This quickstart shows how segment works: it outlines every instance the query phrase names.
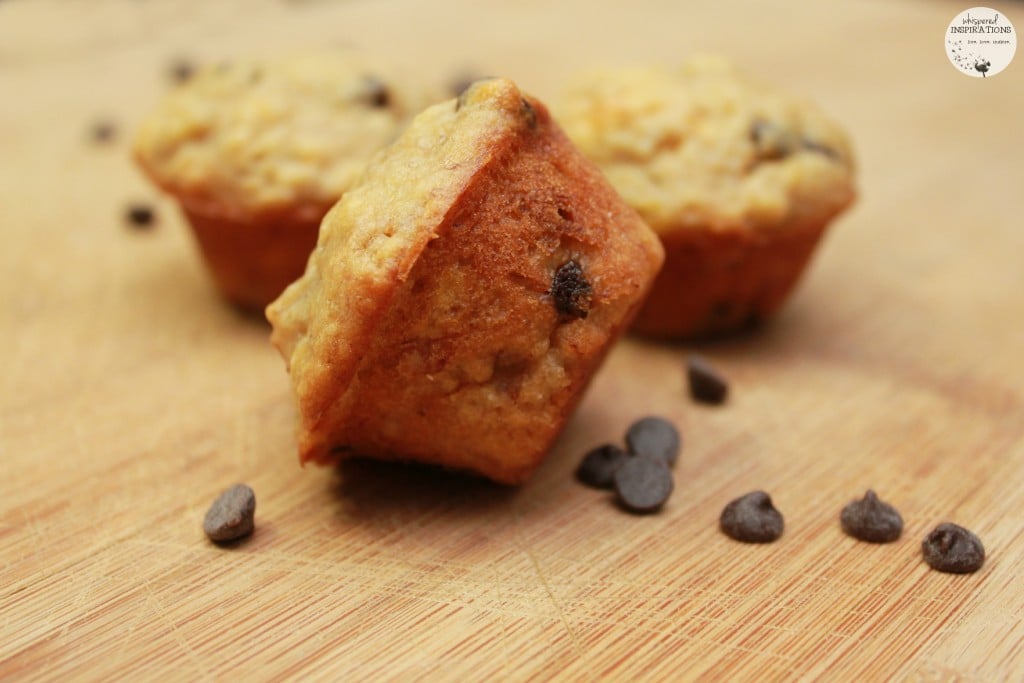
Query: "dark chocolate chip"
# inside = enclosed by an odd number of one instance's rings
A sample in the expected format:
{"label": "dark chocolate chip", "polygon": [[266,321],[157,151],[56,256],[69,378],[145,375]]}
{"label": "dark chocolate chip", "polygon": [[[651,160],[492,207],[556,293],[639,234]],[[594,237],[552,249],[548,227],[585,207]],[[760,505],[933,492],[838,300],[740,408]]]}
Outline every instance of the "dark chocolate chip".
{"label": "dark chocolate chip", "polygon": [[597,488],[612,488],[614,480],[614,473],[629,456],[623,449],[613,444],[608,444],[598,447],[587,453],[576,470],[577,479],[582,483]]}
{"label": "dark chocolate chip", "polygon": [[869,489],[862,499],[852,501],[843,508],[840,515],[841,527],[845,533],[859,540],[875,543],[888,543],[897,540],[902,533],[903,521],[899,512],[891,505],[880,500],[873,490]]}
{"label": "dark chocolate chip", "polygon": [[389,106],[391,99],[391,94],[386,84],[378,77],[371,75],[364,76],[365,89],[366,87],[364,98],[367,103],[376,108],[383,108]]}
{"label": "dark chocolate chip", "polygon": [[449,83],[449,91],[454,95],[458,96],[465,92],[473,83],[479,80],[485,80],[490,77],[478,76],[467,70],[460,75],[452,79]]}
{"label": "dark chocolate chip", "polygon": [[784,522],[781,514],[773,505],[770,497],[765,491],[754,491],[732,501],[725,506],[720,517],[720,528],[726,535],[735,540],[747,543],[768,543],[776,540],[783,534]]}
{"label": "dark chocolate chip", "polygon": [[728,393],[728,384],[724,377],[702,356],[694,354],[687,358],[687,373],[690,395],[695,401],[710,404],[720,404],[726,401]]}
{"label": "dark chocolate chip", "polygon": [[190,61],[184,58],[180,58],[173,61],[168,69],[168,77],[173,83],[180,84],[187,82],[194,76],[196,69],[195,65]]}
{"label": "dark chocolate chip", "polygon": [[113,141],[117,136],[117,127],[111,120],[98,120],[90,127],[90,136],[93,141],[99,144],[105,144]]}
{"label": "dark chocolate chip", "polygon": [[639,456],[647,456],[660,459],[668,466],[673,466],[677,460],[681,449],[681,438],[679,432],[672,423],[662,418],[652,416],[643,418],[633,423],[626,432],[625,438],[626,446],[630,453]]}
{"label": "dark chocolate chip", "polygon": [[138,229],[146,229],[151,227],[155,223],[156,217],[155,211],[149,204],[141,203],[133,203],[126,208],[125,217],[131,227]]}
{"label": "dark chocolate chip", "polygon": [[941,572],[961,574],[972,573],[980,569],[985,561],[985,551],[981,541],[975,534],[963,527],[952,523],[943,523],[936,527],[922,542],[922,551],[925,562],[932,568]]}
{"label": "dark chocolate chip", "polygon": [[806,150],[820,154],[834,160],[838,160],[840,158],[837,151],[818,142],[806,138],[802,141],[802,145]]}
{"label": "dark chocolate chip", "polygon": [[204,531],[209,538],[216,542],[232,541],[251,534],[254,529],[255,495],[252,489],[244,484],[236,484],[220,494],[206,513],[203,524]]}
{"label": "dark chocolate chip", "polygon": [[553,299],[556,310],[562,318],[586,318],[590,309],[592,300],[592,289],[584,274],[583,269],[575,260],[570,260],[558,268],[553,277],[550,293]]}
{"label": "dark chocolate chip", "polygon": [[537,122],[536,111],[529,101],[525,97],[521,99],[521,108],[522,114],[529,128],[532,129],[536,128]]}
{"label": "dark chocolate chip", "polygon": [[775,161],[780,160],[788,156],[793,152],[795,147],[792,133],[778,124],[762,119],[755,119],[751,125],[750,138],[754,145],[755,151],[759,161]]}
{"label": "dark chocolate chip", "polygon": [[647,513],[654,512],[661,508],[673,491],[674,484],[671,472],[665,463],[659,458],[640,455],[626,458],[613,474],[613,482],[618,501],[627,510],[638,513]]}

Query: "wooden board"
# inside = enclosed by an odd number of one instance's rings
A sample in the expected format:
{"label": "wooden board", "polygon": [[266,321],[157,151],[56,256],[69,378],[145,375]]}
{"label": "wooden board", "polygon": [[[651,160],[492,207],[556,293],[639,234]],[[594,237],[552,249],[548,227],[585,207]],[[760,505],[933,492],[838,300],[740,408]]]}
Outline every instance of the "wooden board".
{"label": "wooden board", "polygon": [[[1024,55],[995,79],[969,79],[955,72],[943,54],[943,31],[963,5],[949,2],[735,3],[490,2],[69,2],[0,2],[0,358],[0,679],[171,680],[256,679],[652,679],[1007,680],[1024,673],[1024,357],[1023,192]],[[385,52],[442,82],[463,70],[511,75],[543,98],[553,97],[572,71],[593,64],[677,61],[693,51],[723,51],[763,78],[818,99],[850,128],[859,151],[861,200],[833,229],[794,300],[776,322],[755,335],[700,348],[733,379],[734,400],[718,410],[687,401],[681,367],[688,348],[625,341],[614,352],[536,479],[516,491],[419,468],[354,464],[336,471],[297,467],[287,380],[264,325],[238,316],[217,301],[174,206],[161,199],[159,227],[148,233],[128,231],[119,217],[127,200],[156,196],[128,161],[125,135],[107,149],[88,143],[89,123],[107,115],[129,131],[164,89],[166,64],[180,54],[204,60],[343,43]],[[619,437],[632,418],[650,411],[677,420],[686,438],[674,498],[658,517],[629,517],[570,476],[584,449]],[[769,489],[787,519],[786,535],[775,545],[746,548],[716,530],[718,511],[730,498],[755,488]],[[990,551],[984,571],[964,578],[929,571],[920,560],[919,539],[943,519],[975,529]],[[227,550],[207,543],[200,518],[219,489],[246,480],[258,491],[258,531],[248,543]],[[907,523],[903,540],[880,548],[846,539],[838,529],[838,509],[871,485],[901,509]],[[1011,19],[1024,28],[1024,7],[1005,4]]]}

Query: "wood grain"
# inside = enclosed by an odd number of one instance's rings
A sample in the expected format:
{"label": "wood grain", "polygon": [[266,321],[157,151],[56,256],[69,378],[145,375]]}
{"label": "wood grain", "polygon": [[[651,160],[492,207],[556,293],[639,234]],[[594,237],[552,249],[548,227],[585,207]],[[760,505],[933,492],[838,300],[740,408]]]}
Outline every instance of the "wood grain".
{"label": "wood grain", "polygon": [[[1024,319],[1022,193],[1024,59],[984,82],[959,75],[942,54],[943,30],[963,5],[949,2],[709,3],[684,9],[675,3],[411,2],[67,2],[0,2],[0,199],[3,245],[0,255],[0,459],[0,680],[177,680],[638,679],[1015,680],[1024,673],[1024,523]],[[626,341],[615,350],[547,463],[531,483],[515,491],[426,469],[353,463],[335,472],[296,466],[286,376],[261,323],[240,317],[217,301],[175,207],[159,199],[160,224],[150,232],[128,231],[119,217],[126,200],[156,196],[128,161],[126,135],[167,86],[163,71],[179,55],[205,60],[343,43],[388,53],[440,83],[464,71],[508,74],[545,99],[554,96],[572,71],[596,63],[675,61],[694,51],[724,51],[767,80],[818,99],[851,129],[860,155],[862,200],[830,233],[795,299],[775,323],[753,335],[701,348],[734,382],[730,405],[717,409],[693,406],[684,394],[682,364],[687,348]],[[685,432],[675,496],[661,515],[639,519],[617,511],[604,494],[577,486],[570,474],[584,449],[619,437],[632,418],[650,412],[670,416]],[[755,487],[770,490],[788,522],[784,538],[769,547],[742,547],[716,531],[717,514],[726,501]],[[970,527],[984,539],[990,558],[980,574],[960,577],[932,573],[920,562],[919,539],[944,519]],[[201,516],[217,492],[236,481],[248,481],[258,493],[257,533],[230,550],[213,547],[201,536]],[[870,486],[899,507],[908,523],[902,540],[887,547],[857,543],[839,532],[839,508]],[[96,117],[112,117],[125,134],[107,148],[88,143],[87,128]],[[1010,18],[1024,28],[1020,5],[1006,6]]]}

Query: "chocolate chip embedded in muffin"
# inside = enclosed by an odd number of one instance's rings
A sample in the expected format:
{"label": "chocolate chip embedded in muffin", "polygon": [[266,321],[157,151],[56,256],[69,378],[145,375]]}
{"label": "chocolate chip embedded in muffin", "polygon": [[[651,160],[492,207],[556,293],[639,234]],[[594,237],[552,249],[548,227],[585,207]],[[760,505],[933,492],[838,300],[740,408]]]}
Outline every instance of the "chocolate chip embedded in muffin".
{"label": "chocolate chip embedded in muffin", "polygon": [[798,145],[798,141],[792,131],[776,123],[763,119],[755,119],[751,126],[750,133],[750,138],[754,146],[756,155],[759,161],[772,161],[784,159],[794,152]]}
{"label": "chocolate chip embedded in muffin", "polygon": [[580,265],[574,260],[570,260],[557,269],[553,278],[550,292],[556,309],[562,318],[586,318],[590,309],[592,300],[592,289]]}
{"label": "chocolate chip embedded in muffin", "polygon": [[532,129],[536,128],[537,120],[536,113],[529,101],[525,98],[521,98],[521,107],[523,115],[528,127]]}

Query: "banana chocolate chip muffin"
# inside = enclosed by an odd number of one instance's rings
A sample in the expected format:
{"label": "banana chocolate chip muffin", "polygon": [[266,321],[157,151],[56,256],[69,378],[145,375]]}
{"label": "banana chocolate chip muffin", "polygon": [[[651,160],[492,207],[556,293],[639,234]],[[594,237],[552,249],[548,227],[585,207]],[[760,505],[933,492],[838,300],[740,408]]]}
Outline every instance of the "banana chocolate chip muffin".
{"label": "banana chocolate chip muffin", "polygon": [[605,352],[630,322],[661,264],[663,253],[656,236],[566,138],[540,102],[522,94],[510,80],[494,79],[475,83],[458,98],[431,107],[419,115],[395,143],[386,148],[325,218],[305,274],[267,308],[273,342],[287,361],[297,405],[300,460],[326,464],[351,455],[424,462],[473,471],[502,483],[521,483],[537,467],[564,425]]}
{"label": "banana chocolate chip muffin", "polygon": [[600,71],[581,77],[566,95],[558,114],[568,136],[599,166],[626,201],[637,210],[660,237],[666,251],[666,263],[632,329],[660,337],[685,338],[731,331],[771,315],[779,308],[796,283],[828,223],[854,200],[854,165],[850,145],[843,131],[816,106],[747,80],[721,59],[701,58],[677,68],[640,68]]}
{"label": "banana chocolate chip muffin", "polygon": [[175,89],[139,129],[133,150],[138,163],[154,182],[178,200],[195,233],[199,246],[221,292],[232,302],[246,309],[260,310],[302,273],[324,214],[353,183],[374,153],[395,139],[416,113],[436,99],[430,92],[405,82],[391,72],[352,54],[310,54],[267,63],[241,62],[206,67]]}

